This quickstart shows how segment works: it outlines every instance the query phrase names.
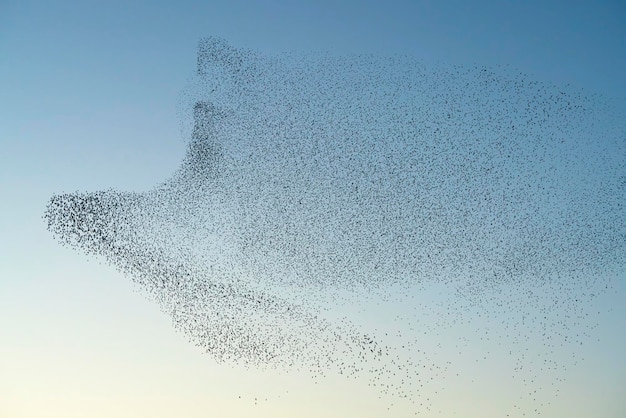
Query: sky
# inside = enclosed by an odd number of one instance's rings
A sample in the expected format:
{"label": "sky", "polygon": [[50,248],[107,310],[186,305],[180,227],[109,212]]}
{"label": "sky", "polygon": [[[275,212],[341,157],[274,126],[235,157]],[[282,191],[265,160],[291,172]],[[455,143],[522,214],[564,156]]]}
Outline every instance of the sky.
{"label": "sky", "polygon": [[[373,417],[413,415],[400,406],[390,411],[371,388],[335,376],[319,382],[297,373],[279,374],[217,363],[172,328],[171,319],[150,302],[128,279],[107,264],[57,244],[41,219],[47,202],[54,193],[114,189],[144,191],[174,172],[183,157],[187,138],[181,137],[180,108],[181,92],[194,74],[198,40],[214,34],[235,45],[269,53],[288,51],[328,51],[334,53],[409,54],[424,62],[511,68],[545,82],[573,88],[625,103],[626,89],[626,6],[618,1],[539,1],[515,2],[489,1],[333,2],[241,1],[121,2],[0,0],[0,244],[0,417],[201,417],[210,416],[233,417]],[[621,417],[626,415],[626,341],[622,331],[626,326],[626,272],[621,272],[613,279],[613,287],[592,306],[598,323],[563,373],[558,395],[543,411],[543,417]],[[481,382],[459,380],[440,394],[432,411],[423,411],[422,416],[496,417],[502,400],[514,396],[516,388],[503,385],[496,365],[466,365],[462,368]]]}

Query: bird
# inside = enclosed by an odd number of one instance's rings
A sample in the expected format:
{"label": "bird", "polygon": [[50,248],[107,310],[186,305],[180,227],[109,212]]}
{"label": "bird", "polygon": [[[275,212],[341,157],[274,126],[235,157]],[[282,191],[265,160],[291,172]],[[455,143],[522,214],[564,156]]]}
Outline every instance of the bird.
{"label": "bird", "polygon": [[[496,68],[421,63],[416,57],[301,53],[268,54],[234,46],[217,36],[200,40],[195,80],[183,90],[182,105],[191,119],[183,119],[189,143],[179,169],[147,192],[113,190],[54,194],[43,213],[49,231],[63,244],[105,260],[138,284],[172,318],[174,326],[218,362],[243,364],[249,367],[306,370],[316,382],[329,373],[362,379],[390,398],[410,399],[416,409],[430,410],[435,379],[445,379],[452,362],[424,346],[426,339],[439,339],[441,330],[464,330],[455,345],[460,356],[469,345],[499,341],[514,362],[513,376],[532,375],[529,345],[540,341],[544,349],[537,354],[548,369],[557,370],[561,361],[553,349],[582,342],[586,301],[607,283],[610,271],[624,268],[625,143],[623,118],[598,119],[609,105],[601,98]],[[409,307],[379,330],[355,313],[370,303]],[[536,400],[537,375],[524,380],[530,400]],[[476,362],[492,362],[490,350],[475,355]]]}

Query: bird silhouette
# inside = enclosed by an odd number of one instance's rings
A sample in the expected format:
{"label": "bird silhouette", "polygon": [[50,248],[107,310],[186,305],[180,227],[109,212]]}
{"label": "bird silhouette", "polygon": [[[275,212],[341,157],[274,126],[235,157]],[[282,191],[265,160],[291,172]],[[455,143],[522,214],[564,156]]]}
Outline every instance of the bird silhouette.
{"label": "bird silhouette", "polygon": [[[437,339],[442,329],[473,329],[473,335],[459,335],[454,350],[462,354],[470,342],[504,341],[506,355],[515,359],[511,372],[522,377],[532,409],[539,408],[537,374],[560,369],[559,348],[576,346],[588,335],[586,302],[605,287],[611,271],[624,269],[625,142],[623,120],[612,117],[606,100],[496,68],[428,65],[411,57],[358,55],[339,57],[326,54],[265,54],[233,46],[214,36],[199,43],[196,80],[185,90],[183,104],[191,115],[187,152],[178,170],[151,190],[139,192],[113,190],[57,194],[50,199],[44,216],[51,232],[63,243],[106,260],[141,286],[172,318],[175,326],[218,361],[266,367],[306,370],[317,380],[330,373],[366,380],[384,395],[409,399],[418,411],[431,409],[432,397],[424,388],[447,376],[452,362],[438,357],[440,346],[425,351],[426,339]],[[363,322],[349,307],[395,302],[407,305],[381,331]],[[544,346],[535,359],[527,349],[538,340]],[[477,353],[475,361],[490,362],[492,352]],[[425,300],[423,296],[437,287],[443,291]]]}

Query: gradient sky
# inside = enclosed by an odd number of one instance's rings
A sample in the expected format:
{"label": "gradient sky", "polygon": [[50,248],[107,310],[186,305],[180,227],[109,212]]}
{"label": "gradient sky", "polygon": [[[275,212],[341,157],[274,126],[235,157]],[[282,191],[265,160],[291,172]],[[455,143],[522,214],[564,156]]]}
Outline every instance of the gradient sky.
{"label": "gradient sky", "polygon": [[[367,2],[359,1],[240,1],[122,2],[0,0],[0,223],[0,417],[348,417],[404,416],[402,410],[386,411],[387,403],[377,402],[375,392],[335,377],[316,384],[305,376],[265,373],[216,364],[173,330],[169,319],[114,269],[61,246],[47,232],[41,215],[52,193],[107,189],[144,191],[173,172],[184,154],[186,138],[180,138],[179,94],[195,70],[197,41],[203,36],[218,35],[235,45],[267,52],[306,51],[410,53],[427,63],[440,62],[510,67],[544,81],[574,87],[624,101],[626,95],[626,5],[619,1],[446,1]],[[558,396],[542,414],[551,417],[626,417],[626,305],[626,272],[615,279],[615,288],[596,302],[598,326],[567,370]],[[498,370],[481,370],[484,382],[451,388],[440,400],[444,415],[455,409],[463,417],[490,417],[489,405],[498,405],[500,390]]]}

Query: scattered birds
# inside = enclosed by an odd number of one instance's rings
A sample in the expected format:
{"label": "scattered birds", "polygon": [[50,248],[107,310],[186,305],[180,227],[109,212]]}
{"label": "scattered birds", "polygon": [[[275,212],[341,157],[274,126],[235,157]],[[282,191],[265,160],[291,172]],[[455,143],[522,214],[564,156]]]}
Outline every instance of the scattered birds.
{"label": "scattered birds", "polygon": [[[171,316],[174,325],[217,361],[308,373],[317,381],[331,373],[366,381],[382,395],[411,401],[417,413],[431,411],[434,394],[427,387],[445,390],[445,379],[458,375],[452,360],[441,356],[497,341],[511,362],[511,375],[524,383],[523,396],[505,413],[525,413],[520,403],[537,412],[550,401],[542,397],[537,375],[552,370],[557,382],[564,366],[563,350],[575,350],[592,332],[587,303],[609,287],[608,276],[624,268],[625,243],[626,129],[608,100],[502,69],[424,64],[409,56],[301,54],[265,54],[233,46],[213,36],[199,43],[196,80],[184,90],[182,105],[191,118],[184,120],[189,140],[185,159],[172,177],[143,193],[114,190],[54,194],[44,214],[49,229],[61,243],[104,259],[132,279]],[[454,347],[444,346],[438,337],[443,331],[459,335]],[[475,353],[476,364],[489,364],[494,354],[489,351]],[[360,319],[363,312],[380,317],[377,327]],[[394,313],[388,307],[403,306]]]}

